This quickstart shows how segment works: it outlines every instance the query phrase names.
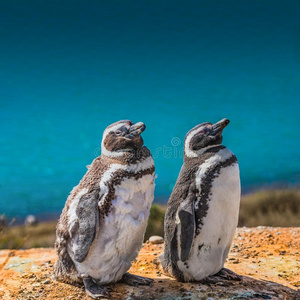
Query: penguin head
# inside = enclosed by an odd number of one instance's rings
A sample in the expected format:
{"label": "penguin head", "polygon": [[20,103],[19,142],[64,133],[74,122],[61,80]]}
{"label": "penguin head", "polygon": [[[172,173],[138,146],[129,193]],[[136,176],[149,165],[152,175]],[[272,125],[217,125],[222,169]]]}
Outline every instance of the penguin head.
{"label": "penguin head", "polygon": [[222,134],[223,129],[228,125],[230,121],[225,118],[214,124],[208,122],[197,125],[188,132],[185,138],[185,143],[184,141],[185,149],[185,155],[188,157],[196,157],[201,154],[204,149],[219,145],[221,144],[223,139]]}
{"label": "penguin head", "polygon": [[145,129],[146,127],[144,123],[140,122],[134,124],[131,120],[121,120],[110,125],[104,130],[101,146],[101,151],[103,155],[114,157],[121,156],[124,154],[143,147],[143,140],[141,134]]}

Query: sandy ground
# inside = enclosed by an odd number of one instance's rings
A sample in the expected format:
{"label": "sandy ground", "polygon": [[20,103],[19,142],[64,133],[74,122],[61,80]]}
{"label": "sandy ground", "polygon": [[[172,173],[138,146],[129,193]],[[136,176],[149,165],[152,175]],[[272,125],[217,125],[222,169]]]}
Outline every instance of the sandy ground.
{"label": "sandy ground", "polygon": [[[153,245],[148,242],[144,245],[137,259],[133,264],[130,272],[134,274],[154,278],[154,283],[148,287],[132,287],[122,284],[111,284],[111,299],[209,299],[300,299],[300,228],[282,228],[258,227],[256,228],[238,228],[227,260],[226,267],[243,276],[243,280],[238,282],[230,281],[220,281],[215,284],[193,283],[180,283],[162,274],[162,270],[157,258],[163,250],[163,245]],[[0,299],[91,299],[85,293],[83,288],[54,281],[51,277],[52,270],[56,257],[55,250],[51,248],[43,249],[17,250],[0,250]]]}

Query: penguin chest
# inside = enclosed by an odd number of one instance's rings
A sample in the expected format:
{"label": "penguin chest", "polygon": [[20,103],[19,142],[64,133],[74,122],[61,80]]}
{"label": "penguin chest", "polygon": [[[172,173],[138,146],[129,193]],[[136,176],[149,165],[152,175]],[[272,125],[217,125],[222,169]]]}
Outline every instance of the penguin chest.
{"label": "penguin chest", "polygon": [[143,240],[149,214],[154,195],[154,175],[145,175],[139,179],[129,178],[123,179],[121,183],[114,187],[114,197],[111,203],[110,213],[104,219],[100,221],[98,230],[93,244],[86,260],[77,268],[81,275],[88,275],[102,283],[108,283],[120,280],[123,274],[127,272],[131,265],[131,261],[135,259],[142,245]]}
{"label": "penguin chest", "polygon": [[113,229],[113,234],[115,237],[113,244],[119,254],[124,255],[130,255],[137,250],[138,252],[143,240],[149,214],[154,195],[153,175],[146,175],[137,180],[135,179],[125,179],[115,190],[115,197],[112,203],[111,211],[104,221],[105,222],[104,227],[110,231]]}
{"label": "penguin chest", "polygon": [[[238,221],[238,217],[240,200],[240,187],[239,168],[237,163],[221,169],[219,174],[213,179],[208,199],[208,206],[205,217],[203,218],[202,223],[194,239],[189,259],[186,263],[179,261],[178,265],[187,280],[201,280],[207,276],[215,274],[223,267],[228,254]],[[202,209],[199,205],[199,208],[195,202],[195,210]]]}

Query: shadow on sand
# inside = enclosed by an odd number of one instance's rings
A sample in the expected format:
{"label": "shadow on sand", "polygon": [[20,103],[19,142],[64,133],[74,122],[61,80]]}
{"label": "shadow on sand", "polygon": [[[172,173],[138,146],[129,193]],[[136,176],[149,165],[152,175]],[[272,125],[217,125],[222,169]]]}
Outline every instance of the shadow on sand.
{"label": "shadow on sand", "polygon": [[154,283],[150,286],[146,286],[132,287],[119,283],[112,285],[111,299],[146,300],[153,299],[166,300],[189,299],[193,300],[200,299],[208,299],[213,300],[222,299],[279,299],[300,300],[300,292],[280,284],[270,281],[256,279],[246,276],[242,276],[242,281],[235,281],[221,280],[215,284],[210,284],[197,282],[185,283],[178,282],[170,278],[165,277],[161,278],[156,278]]}

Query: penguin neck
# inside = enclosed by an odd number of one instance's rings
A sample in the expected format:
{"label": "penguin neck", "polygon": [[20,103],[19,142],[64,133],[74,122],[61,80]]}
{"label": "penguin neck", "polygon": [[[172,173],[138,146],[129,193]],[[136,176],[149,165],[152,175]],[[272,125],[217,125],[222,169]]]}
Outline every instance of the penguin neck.
{"label": "penguin neck", "polygon": [[142,161],[151,155],[150,150],[146,147],[145,146],[140,148],[127,150],[120,152],[118,152],[122,155],[115,156],[111,156],[104,153],[101,155],[103,156],[115,163],[117,163],[125,165],[135,164],[141,161]]}
{"label": "penguin neck", "polygon": [[221,150],[226,148],[225,146],[221,145],[212,145],[195,151],[193,151],[193,155],[192,156],[189,152],[188,156],[185,152],[184,158],[184,162],[188,161],[199,160],[199,158],[213,155]]}

